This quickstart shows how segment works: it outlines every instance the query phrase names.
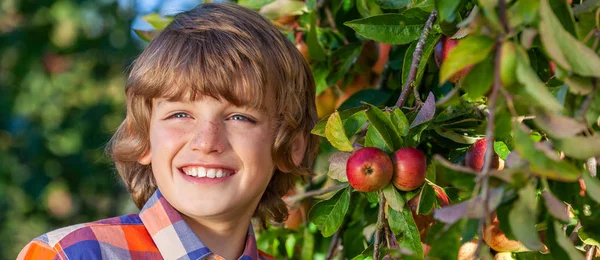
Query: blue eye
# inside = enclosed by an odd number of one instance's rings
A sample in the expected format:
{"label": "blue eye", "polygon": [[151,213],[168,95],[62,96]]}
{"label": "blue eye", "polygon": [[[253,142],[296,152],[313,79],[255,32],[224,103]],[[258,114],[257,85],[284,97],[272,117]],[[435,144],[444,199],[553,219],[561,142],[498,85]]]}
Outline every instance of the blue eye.
{"label": "blue eye", "polygon": [[176,113],[170,116],[172,118],[186,118],[190,117],[187,113],[179,112],[177,113]]}
{"label": "blue eye", "polygon": [[238,121],[246,121],[251,123],[255,123],[256,122],[248,117],[241,115],[234,115],[230,117],[231,120]]}

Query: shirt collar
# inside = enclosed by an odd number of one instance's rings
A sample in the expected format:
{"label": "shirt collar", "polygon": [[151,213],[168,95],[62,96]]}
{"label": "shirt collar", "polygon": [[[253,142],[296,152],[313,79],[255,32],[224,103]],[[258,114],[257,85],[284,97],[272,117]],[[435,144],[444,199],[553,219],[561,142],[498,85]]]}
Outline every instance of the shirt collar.
{"label": "shirt collar", "polygon": [[[164,259],[191,259],[218,258],[203,243],[195,234],[183,219],[178,211],[173,208],[158,189],[148,200],[142,209],[139,214],[142,221]],[[244,250],[242,256],[238,259],[259,259],[254,232],[250,223]]]}

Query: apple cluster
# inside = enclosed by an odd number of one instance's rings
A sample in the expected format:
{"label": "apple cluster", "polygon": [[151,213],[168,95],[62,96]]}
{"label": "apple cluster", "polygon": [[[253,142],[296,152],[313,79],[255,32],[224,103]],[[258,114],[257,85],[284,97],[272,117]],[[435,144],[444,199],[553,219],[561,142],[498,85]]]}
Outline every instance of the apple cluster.
{"label": "apple cluster", "polygon": [[391,157],[382,150],[374,147],[365,147],[354,152],[347,161],[346,170],[347,177],[349,182],[352,187],[361,192],[372,192],[383,188],[391,181],[394,186],[399,190],[406,191],[410,191],[419,187],[425,182],[426,166],[426,158],[420,151],[414,148],[402,148],[393,153]]}

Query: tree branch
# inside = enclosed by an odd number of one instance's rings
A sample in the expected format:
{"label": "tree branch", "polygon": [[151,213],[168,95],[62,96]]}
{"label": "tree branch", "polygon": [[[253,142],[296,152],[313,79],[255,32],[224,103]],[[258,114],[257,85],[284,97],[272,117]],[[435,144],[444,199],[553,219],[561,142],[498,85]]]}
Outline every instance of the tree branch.
{"label": "tree branch", "polygon": [[418,41],[414,52],[413,57],[408,76],[404,85],[400,96],[396,103],[396,107],[402,108],[402,107],[413,84],[415,80],[417,72],[418,66],[420,62],[422,54],[426,40],[429,35],[430,31],[437,16],[437,11],[434,9],[431,13],[425,25]]}
{"label": "tree branch", "polygon": [[335,255],[336,250],[338,247],[338,243],[340,235],[342,229],[340,227],[335,233],[332,239],[332,241],[328,250],[326,257],[327,260],[332,260]]}
{"label": "tree branch", "polygon": [[[504,30],[504,33],[499,32],[496,38],[496,50],[494,60],[494,80],[491,93],[489,98],[488,109],[488,120],[486,128],[486,146],[487,148],[484,157],[484,164],[481,171],[481,182],[482,180],[481,194],[483,205],[489,205],[489,174],[494,153],[493,144],[494,146],[494,133],[496,105],[499,90],[502,86],[500,75],[501,71],[501,62],[502,50],[501,46],[504,39],[504,34],[509,32],[509,28],[506,16],[506,4],[504,0],[499,0],[498,5],[499,17]],[[490,212],[488,212],[488,206],[484,207],[483,206],[484,214],[480,221],[479,230],[479,236],[484,238],[484,228],[486,223],[490,224]],[[479,239],[476,247],[475,256],[479,255],[483,239]]]}
{"label": "tree branch", "polygon": [[586,253],[585,259],[587,260],[591,260],[595,258],[594,257],[596,253],[596,246],[592,245],[591,246]]}
{"label": "tree branch", "polygon": [[579,115],[581,118],[585,119],[585,115],[591,104],[594,97],[594,95],[597,89],[598,78],[593,78],[592,81],[592,93],[589,95],[587,97],[581,107]]}
{"label": "tree branch", "polygon": [[349,184],[344,183],[340,184],[323,189],[318,190],[314,190],[294,195],[284,199],[284,202],[289,205],[291,205],[297,203],[297,202],[309,197],[316,196],[320,195],[339,190],[347,186]]}
{"label": "tree branch", "polygon": [[381,237],[382,229],[384,228],[385,212],[385,205],[386,201],[383,192],[379,191],[380,199],[378,218],[376,226],[377,228],[375,235],[374,247],[373,258],[375,260],[379,259],[379,251],[381,242]]}

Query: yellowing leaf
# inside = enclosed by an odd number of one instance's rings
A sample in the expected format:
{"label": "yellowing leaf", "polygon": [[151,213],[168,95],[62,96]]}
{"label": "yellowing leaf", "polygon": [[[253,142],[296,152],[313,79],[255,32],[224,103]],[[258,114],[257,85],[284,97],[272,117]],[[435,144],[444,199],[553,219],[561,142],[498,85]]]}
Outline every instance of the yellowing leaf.
{"label": "yellowing leaf", "polygon": [[332,113],[327,121],[327,124],[325,128],[325,134],[328,141],[337,149],[341,151],[350,152],[354,151],[352,144],[346,135],[344,131],[343,124],[338,111],[334,111],[336,112]]}
{"label": "yellowing leaf", "polygon": [[469,66],[483,61],[491,51],[494,45],[494,40],[485,36],[468,36],[459,42],[459,44],[449,52],[447,58],[443,63],[440,70],[440,84],[442,84],[448,80],[454,74]]}

